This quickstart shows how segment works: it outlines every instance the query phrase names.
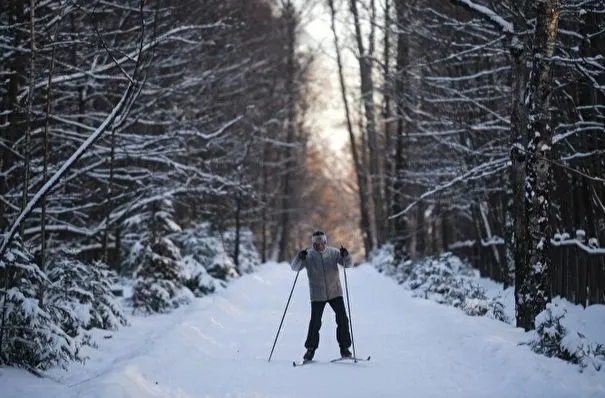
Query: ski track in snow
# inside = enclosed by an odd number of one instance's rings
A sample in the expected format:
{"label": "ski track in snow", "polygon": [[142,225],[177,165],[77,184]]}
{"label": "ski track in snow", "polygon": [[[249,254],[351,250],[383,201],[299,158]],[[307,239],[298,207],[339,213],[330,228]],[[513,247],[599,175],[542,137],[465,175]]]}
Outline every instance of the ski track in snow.
{"label": "ski track in snow", "polygon": [[257,273],[244,276],[216,294],[196,300],[190,305],[165,316],[131,317],[131,326],[114,333],[102,331],[98,336],[113,335],[110,339],[98,338],[99,350],[89,350],[90,360],[84,365],[73,364],[69,372],[53,370],[47,379],[40,379],[16,369],[0,369],[0,397],[112,398],[125,397],[222,397],[226,398],[325,397],[490,397],[528,397],[546,396],[550,398],[605,397],[605,371],[579,373],[576,365],[532,353],[527,346],[517,345],[527,337],[522,330],[491,319],[467,316],[457,309],[414,297],[393,280],[382,275],[368,265],[347,270],[355,350],[358,357],[372,356],[371,361],[354,363],[328,363],[338,356],[333,311],[327,306],[324,312],[320,343],[315,359],[319,362],[298,368],[292,367],[292,361],[301,359],[310,312],[308,285],[304,271],[300,275],[271,360],[267,361],[295,275],[286,263],[262,265]]}

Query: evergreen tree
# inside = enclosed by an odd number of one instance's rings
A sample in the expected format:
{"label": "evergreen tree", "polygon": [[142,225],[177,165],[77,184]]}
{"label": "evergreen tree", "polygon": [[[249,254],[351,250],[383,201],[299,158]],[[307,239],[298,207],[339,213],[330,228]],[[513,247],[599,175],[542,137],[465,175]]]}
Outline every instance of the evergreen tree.
{"label": "evergreen tree", "polygon": [[62,324],[66,333],[73,337],[82,333],[80,329],[89,330],[93,328],[116,330],[119,326],[124,326],[128,324],[126,316],[111,290],[111,282],[116,273],[108,269],[107,265],[99,261],[89,264],[84,264],[72,256],[66,253],[62,253],[62,257],[57,261],[51,263],[47,271],[48,277],[52,284],[48,291],[48,300],[59,313],[63,320]]}
{"label": "evergreen tree", "polygon": [[219,233],[213,229],[208,223],[202,223],[195,228],[186,230],[183,234],[180,234],[177,238],[183,248],[183,254],[191,256],[206,269],[212,277],[221,280],[226,281],[239,276],[232,259],[227,252]]}
{"label": "evergreen tree", "polygon": [[79,344],[61,329],[61,319],[57,318],[55,312],[48,309],[48,306],[42,306],[38,297],[41,287],[49,287],[49,281],[36,264],[30,251],[22,242],[20,236],[16,235],[7,253],[0,261],[0,309],[1,313],[0,322],[0,363],[9,366],[23,367],[33,371],[43,370],[56,366],[66,368],[71,360],[82,360],[79,354]]}
{"label": "evergreen tree", "polygon": [[201,297],[213,293],[225,283],[225,282],[216,279],[211,276],[203,265],[198,262],[190,255],[183,257],[182,264],[182,268],[181,279],[186,287],[189,288],[196,297]]}
{"label": "evergreen tree", "polygon": [[192,294],[188,289],[184,287],[180,279],[180,252],[170,239],[162,238],[152,245],[141,250],[137,261],[139,265],[135,273],[135,283],[133,287],[133,295],[132,299],[134,307],[148,313],[161,312],[166,312],[190,301]]}
{"label": "evergreen tree", "polygon": [[[239,234],[238,263],[238,271],[243,274],[253,272],[256,268],[261,263],[259,253],[255,246],[253,233],[250,229],[246,228],[241,230]],[[223,235],[224,245],[225,249],[232,259],[234,258],[236,236],[235,229],[229,228]]]}
{"label": "evergreen tree", "polygon": [[89,269],[91,276],[89,284],[94,298],[90,324],[86,326],[91,328],[95,328],[115,330],[121,326],[128,326],[128,320],[121,306],[114,295],[112,291],[111,281],[117,277],[116,273],[112,270],[104,263],[100,261],[95,261]]}

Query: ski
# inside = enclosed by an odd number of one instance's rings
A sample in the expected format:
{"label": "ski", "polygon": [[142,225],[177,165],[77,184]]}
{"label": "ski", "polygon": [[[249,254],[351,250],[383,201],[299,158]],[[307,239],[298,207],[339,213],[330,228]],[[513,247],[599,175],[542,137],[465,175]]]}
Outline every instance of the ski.
{"label": "ski", "polygon": [[355,362],[364,361],[369,361],[371,357],[371,356],[366,357],[368,358],[350,357],[342,357],[331,360],[330,362],[335,363],[343,361],[351,361]]}
{"label": "ski", "polygon": [[[369,355],[367,358],[351,357],[342,357],[331,360],[330,359],[330,363],[338,363],[344,361],[350,361],[354,362],[369,361],[371,357]],[[307,365],[309,364],[321,362],[322,361],[310,360],[304,360],[300,362],[294,361],[293,362],[293,367],[297,367]]]}

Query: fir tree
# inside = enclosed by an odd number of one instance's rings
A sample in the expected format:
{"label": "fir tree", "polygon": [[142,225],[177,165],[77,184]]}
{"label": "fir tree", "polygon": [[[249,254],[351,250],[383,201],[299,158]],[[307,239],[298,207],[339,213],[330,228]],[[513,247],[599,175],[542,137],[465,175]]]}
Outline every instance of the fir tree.
{"label": "fir tree", "polygon": [[166,312],[183,304],[188,303],[192,295],[190,291],[183,285],[180,279],[180,251],[169,238],[163,238],[151,246],[146,246],[140,253],[138,261],[138,267],[135,273],[135,283],[133,287],[133,295],[132,299],[134,307],[148,313],[161,312]]}
{"label": "fir tree", "polygon": [[88,327],[112,330],[118,329],[119,327],[128,325],[128,320],[121,306],[112,292],[112,287],[111,283],[118,275],[104,263],[100,261],[95,261],[89,269],[91,274],[90,283],[90,289],[94,295],[93,310],[91,314],[91,321]]}
{"label": "fir tree", "polygon": [[98,261],[92,264],[85,264],[66,253],[62,253],[62,258],[50,264],[48,270],[48,278],[53,283],[48,292],[48,299],[58,311],[63,320],[63,328],[72,337],[81,334],[80,329],[89,330],[93,328],[114,330],[127,324],[127,318],[111,290],[111,281],[115,276],[115,272],[108,269],[107,265]]}
{"label": "fir tree", "polygon": [[[240,274],[251,273],[259,266],[261,262],[259,254],[254,243],[254,236],[251,230],[247,228],[240,229],[238,256],[238,270]],[[230,227],[223,235],[224,245],[225,249],[233,261],[235,250],[235,229]]]}
{"label": "fir tree", "polygon": [[172,201],[168,199],[153,201],[144,206],[142,211],[126,219],[124,223],[124,246],[126,251],[123,271],[129,273],[135,271],[139,265],[139,261],[146,246],[152,245],[162,238],[182,231],[181,227],[174,221],[174,210]]}
{"label": "fir tree", "polygon": [[179,241],[183,249],[184,254],[192,257],[196,261],[204,266],[204,267],[212,277],[225,281],[234,278],[238,276],[233,260],[226,251],[220,236],[217,232],[213,231],[208,223],[202,223],[195,228],[187,230],[178,236]]}
{"label": "fir tree", "polygon": [[47,306],[42,306],[38,297],[43,288],[49,288],[49,281],[34,262],[32,254],[17,235],[12,242],[11,247],[6,254],[0,261],[0,309],[1,313],[0,322],[0,362],[5,365],[23,367],[35,372],[57,366],[66,368],[71,360],[82,360],[79,354],[79,344],[61,329],[61,320],[56,317],[54,311],[47,310]]}
{"label": "fir tree", "polygon": [[212,277],[204,267],[191,256],[190,255],[184,257],[182,261],[182,268],[181,279],[186,287],[190,289],[196,297],[204,296],[215,292],[217,288],[221,287],[223,282]]}

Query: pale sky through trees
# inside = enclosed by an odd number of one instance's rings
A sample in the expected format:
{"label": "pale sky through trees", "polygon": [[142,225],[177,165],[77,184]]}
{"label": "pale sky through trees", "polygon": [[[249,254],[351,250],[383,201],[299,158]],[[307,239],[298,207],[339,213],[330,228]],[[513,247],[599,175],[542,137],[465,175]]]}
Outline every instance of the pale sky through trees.
{"label": "pale sky through trees", "polygon": [[[303,23],[305,32],[301,36],[301,45],[313,49],[316,54],[316,59],[314,63],[314,93],[318,98],[312,106],[312,114],[313,126],[317,128],[317,133],[323,137],[331,150],[336,154],[341,154],[348,149],[349,142],[344,117],[344,113],[338,80],[332,32],[330,28],[329,14],[324,5],[320,5],[313,8],[308,17]],[[356,75],[355,60],[350,52],[345,49],[342,54],[348,74],[348,80],[354,88]]]}

